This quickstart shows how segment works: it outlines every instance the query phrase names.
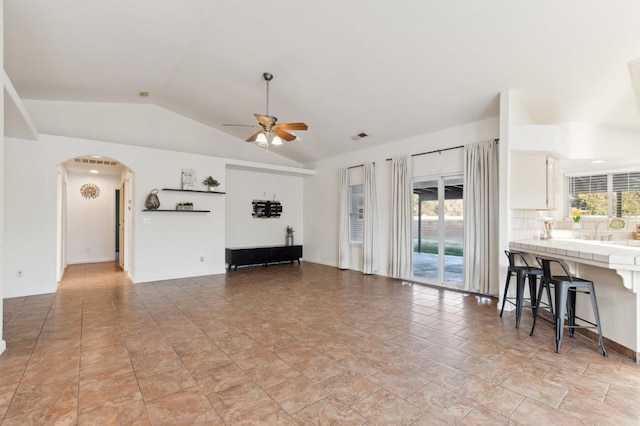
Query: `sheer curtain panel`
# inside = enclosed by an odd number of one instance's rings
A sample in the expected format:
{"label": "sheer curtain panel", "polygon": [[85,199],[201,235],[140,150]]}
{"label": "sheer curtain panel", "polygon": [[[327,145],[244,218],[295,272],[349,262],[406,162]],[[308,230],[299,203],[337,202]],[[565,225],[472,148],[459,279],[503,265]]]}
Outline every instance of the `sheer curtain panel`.
{"label": "sheer curtain panel", "polygon": [[364,201],[363,224],[364,228],[362,254],[363,252],[363,267],[362,272],[366,274],[372,274],[378,270],[378,228],[377,205],[375,181],[375,167],[373,163],[364,163]]}
{"label": "sheer curtain panel", "polygon": [[392,277],[397,278],[411,278],[413,270],[413,249],[412,232],[413,210],[412,169],[412,156],[393,157],[392,164],[392,215],[391,250],[391,263],[390,268]]}
{"label": "sheer curtain panel", "polygon": [[349,208],[350,204],[349,195],[349,173],[347,168],[343,168],[339,170],[339,234],[338,239],[339,269],[348,269],[350,265],[349,255],[350,247],[350,231],[349,227],[350,219],[350,213]]}
{"label": "sheer curtain panel", "polygon": [[497,141],[492,140],[475,143],[464,146],[464,285],[466,290],[478,293],[497,296],[499,287],[498,280],[498,155]]}

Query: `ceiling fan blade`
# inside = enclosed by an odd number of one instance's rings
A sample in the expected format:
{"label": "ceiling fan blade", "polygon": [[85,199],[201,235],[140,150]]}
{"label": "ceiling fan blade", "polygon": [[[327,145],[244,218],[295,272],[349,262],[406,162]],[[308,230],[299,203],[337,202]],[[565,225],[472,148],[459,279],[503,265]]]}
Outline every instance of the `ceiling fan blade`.
{"label": "ceiling fan blade", "polygon": [[260,126],[254,125],[236,124],[222,124],[222,126],[229,126],[242,127],[246,127],[257,128]]}
{"label": "ceiling fan blade", "polygon": [[256,141],[257,137],[264,131],[260,130],[255,133],[249,138],[245,141],[248,142],[252,142]]}
{"label": "ceiling fan blade", "polygon": [[297,137],[295,135],[288,133],[283,130],[279,128],[278,128],[273,131],[282,139],[289,142],[295,140]]}
{"label": "ceiling fan blade", "polygon": [[307,130],[308,126],[304,123],[281,123],[283,124],[278,124],[274,127],[275,129],[290,130]]}
{"label": "ceiling fan blade", "polygon": [[277,118],[272,116],[268,116],[259,114],[253,114],[261,125],[267,127],[271,127],[275,125],[277,121]]}

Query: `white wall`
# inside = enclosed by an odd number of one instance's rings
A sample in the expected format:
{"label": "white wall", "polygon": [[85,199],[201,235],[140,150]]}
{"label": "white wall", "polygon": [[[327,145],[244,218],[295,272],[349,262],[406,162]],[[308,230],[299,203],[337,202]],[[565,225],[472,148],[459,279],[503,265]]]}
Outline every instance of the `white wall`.
{"label": "white wall", "polygon": [[301,165],[280,155],[272,149],[267,157],[263,149],[254,144],[249,144],[222,132],[156,105],[150,104],[138,104],[31,100],[25,100],[24,103],[30,115],[41,133],[103,141],[160,149],[184,151],[206,155],[296,167]]}
{"label": "white wall", "polygon": [[[294,244],[303,244],[304,239],[303,220],[303,180],[307,178],[280,174],[243,170],[227,169],[226,174],[227,187],[226,204],[226,222],[225,227],[226,247],[243,247],[269,245],[285,245],[286,227],[290,225],[294,228]],[[283,209],[281,217],[277,218],[252,218],[252,203],[253,199],[264,200],[275,200],[281,202]]]}
{"label": "white wall", "polygon": [[[154,188],[179,188],[181,183],[181,168],[194,168],[200,177],[221,176],[219,191],[225,191],[225,160],[221,158],[65,137],[42,135],[39,141],[6,138],[5,155],[12,160],[5,164],[6,183],[5,188],[5,236],[4,240],[5,262],[3,273],[5,297],[55,292],[56,288],[56,255],[58,226],[57,187],[57,165],[71,158],[87,155],[102,155],[119,161],[134,172],[135,178],[131,189],[132,203],[129,212],[132,220],[130,276],[136,282],[220,273],[224,272],[225,195],[175,193],[164,191],[159,194],[163,207],[174,208],[176,202],[193,201],[198,209],[210,209],[211,213],[143,212],[146,195]],[[18,269],[23,270],[24,277],[18,279],[15,274]],[[149,225],[143,225],[143,217],[150,220]]]}
{"label": "white wall", "polygon": [[[305,259],[315,262],[337,267],[338,255],[337,237],[338,233],[338,172],[340,168],[353,166],[372,161],[376,163],[376,183],[380,233],[379,238],[380,269],[377,274],[389,275],[389,266],[391,215],[391,165],[386,159],[394,156],[412,154],[457,146],[498,137],[498,121],[497,117],[446,129],[428,134],[370,148],[317,162],[307,167],[316,169],[316,175],[304,179],[304,211]],[[462,150],[453,150],[414,158],[414,169],[413,173],[415,177],[450,173],[462,169]],[[359,261],[352,259],[352,269],[358,269]]]}
{"label": "white wall", "polygon": [[[120,175],[105,175],[86,173],[73,173],[69,172],[67,183],[67,219],[68,223],[67,234],[67,255],[69,264],[115,261],[115,191],[120,188]],[[89,183],[94,184],[100,189],[99,197],[93,199],[83,197],[80,192],[82,186]]]}
{"label": "white wall", "polygon": [[[0,122],[0,206],[4,206],[0,210],[0,241],[4,241],[5,237],[4,231],[5,227],[4,211],[6,207],[4,200],[5,184],[5,152],[4,145],[5,147],[4,133],[5,135],[4,120],[5,115],[4,106],[4,100],[5,92],[3,89],[0,98],[0,115],[3,119]],[[0,65],[4,71],[4,39],[3,35],[4,31],[0,31]],[[6,348],[6,343],[3,339],[3,325],[4,321],[0,321],[0,355]],[[4,252],[4,247],[0,244],[0,271],[5,271]],[[4,16],[3,9],[3,2],[0,2],[0,29],[3,29]],[[5,284],[3,277],[0,277],[0,301],[3,301],[3,296]],[[3,318],[3,303],[0,303],[0,318]]]}

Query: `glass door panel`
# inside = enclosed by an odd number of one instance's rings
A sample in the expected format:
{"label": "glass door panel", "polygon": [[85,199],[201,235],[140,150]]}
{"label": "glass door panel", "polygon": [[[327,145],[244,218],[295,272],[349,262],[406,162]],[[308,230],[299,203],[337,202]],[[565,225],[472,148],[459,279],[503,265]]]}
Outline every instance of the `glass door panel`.
{"label": "glass door panel", "polygon": [[434,283],[440,281],[440,268],[439,255],[440,251],[439,242],[438,190],[438,180],[428,180],[420,182],[414,182],[414,225],[413,229],[414,239],[414,276],[421,278]]}
{"label": "glass door panel", "polygon": [[413,183],[414,201],[414,225],[413,230],[414,252],[414,278],[437,284],[444,284],[458,287],[462,287],[463,243],[463,180],[462,176],[450,176],[418,180]]}
{"label": "glass door panel", "polygon": [[463,273],[464,235],[463,204],[463,177],[444,177],[443,182],[445,195],[443,212],[444,216],[443,238],[444,240],[444,282],[457,286],[462,286]]}

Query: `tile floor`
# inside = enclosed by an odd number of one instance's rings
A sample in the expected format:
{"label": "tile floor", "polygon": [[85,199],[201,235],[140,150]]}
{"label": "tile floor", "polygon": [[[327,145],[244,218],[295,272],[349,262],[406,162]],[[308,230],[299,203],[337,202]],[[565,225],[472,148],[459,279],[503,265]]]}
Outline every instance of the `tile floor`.
{"label": "tile floor", "polygon": [[495,300],[347,271],[305,262],[300,266],[288,264],[240,269],[227,274],[131,285],[113,263],[70,266],[57,294],[4,300],[4,336],[9,347],[0,358],[0,417],[5,425],[46,424],[144,425],[209,424],[243,425],[348,424],[402,425],[475,424],[597,424],[638,425],[640,418],[640,367],[612,351],[607,359],[600,354],[592,341],[579,337],[563,345],[563,355],[553,353],[553,330],[542,322],[533,338],[528,336],[531,315],[525,315],[521,329],[516,331],[512,312],[499,319]]}

